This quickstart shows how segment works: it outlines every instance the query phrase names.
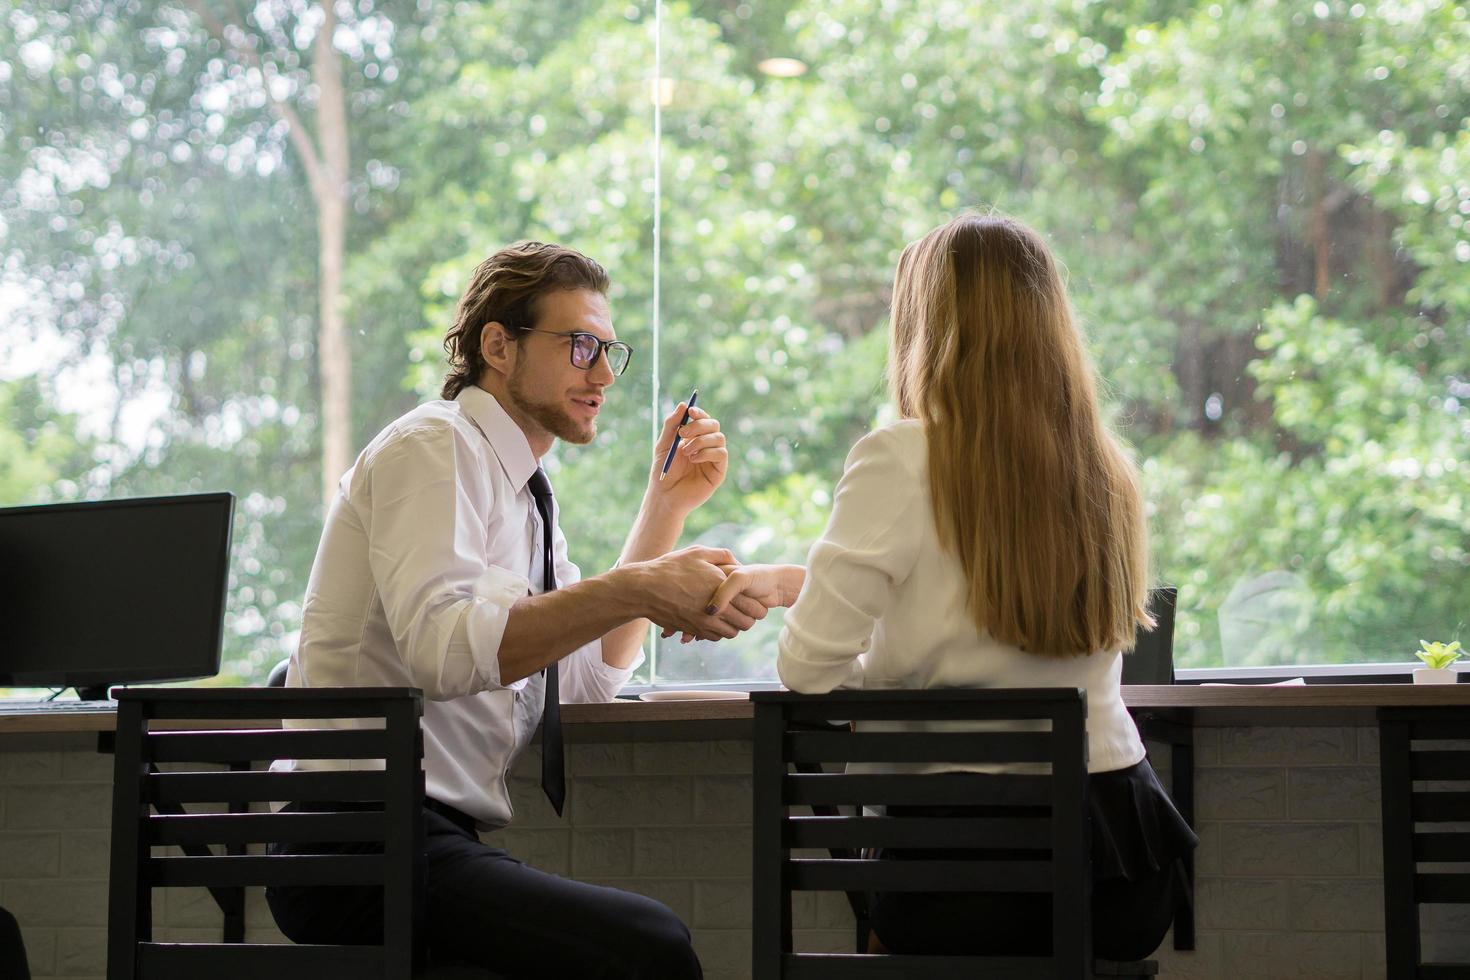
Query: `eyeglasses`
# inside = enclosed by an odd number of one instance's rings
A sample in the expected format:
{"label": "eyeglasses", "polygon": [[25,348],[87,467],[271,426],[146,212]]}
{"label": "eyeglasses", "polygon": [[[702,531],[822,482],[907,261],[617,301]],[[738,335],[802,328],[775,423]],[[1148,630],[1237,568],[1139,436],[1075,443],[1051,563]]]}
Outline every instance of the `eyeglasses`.
{"label": "eyeglasses", "polygon": [[572,364],[579,369],[590,370],[597,364],[599,358],[606,352],[609,368],[615,376],[619,376],[626,370],[633,352],[632,348],[620,341],[603,341],[594,334],[585,332],[563,332],[538,329],[529,329],[525,333],[536,332],[570,338],[570,359]]}

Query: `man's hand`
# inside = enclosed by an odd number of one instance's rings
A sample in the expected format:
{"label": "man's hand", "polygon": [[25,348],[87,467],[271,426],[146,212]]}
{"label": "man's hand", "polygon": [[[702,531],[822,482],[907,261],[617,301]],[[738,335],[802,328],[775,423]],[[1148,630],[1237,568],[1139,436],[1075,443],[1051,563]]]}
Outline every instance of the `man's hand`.
{"label": "man's hand", "polygon": [[700,639],[731,638],[754,623],[740,624],[747,617],[738,613],[730,613],[723,617],[710,614],[711,596],[726,578],[724,567],[732,567],[737,563],[732,553],[725,549],[693,546],[637,564],[645,616],[665,630],[685,633]]}
{"label": "man's hand", "polygon": [[[678,424],[683,417],[685,406],[682,402],[665,420],[660,436],[654,448],[649,484],[645,496],[645,504],[654,504],[672,511],[681,519],[708,500],[725,479],[728,463],[725,435],[720,430],[720,423],[698,406],[689,411],[690,421],[680,430]],[[681,437],[681,442],[664,480],[658,478],[677,429]]]}
{"label": "man's hand", "polygon": [[[737,595],[728,605],[716,613],[715,617],[739,632],[747,631],[768,614],[769,608],[758,601],[745,595]],[[685,632],[681,638],[681,643],[688,643],[695,639],[718,639],[718,637],[698,637]],[[673,628],[664,628],[661,632],[662,638],[667,638],[680,631]]]}

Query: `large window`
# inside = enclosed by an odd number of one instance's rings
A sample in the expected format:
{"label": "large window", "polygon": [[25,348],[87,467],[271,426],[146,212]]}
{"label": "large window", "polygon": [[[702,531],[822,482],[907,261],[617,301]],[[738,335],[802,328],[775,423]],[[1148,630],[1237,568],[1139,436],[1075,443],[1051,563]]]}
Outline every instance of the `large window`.
{"label": "large window", "polygon": [[[557,451],[553,473],[575,559],[589,575],[613,562],[642,490],[653,418],[695,387],[732,436],[729,482],[692,521],[688,539],[730,546],[748,560],[800,560],[823,524],[847,448],[886,415],[882,378],[889,282],[900,247],[961,207],[994,205],[1045,230],[1064,262],[1118,428],[1139,452],[1150,508],[1155,577],[1181,588],[1176,658],[1183,667],[1406,660],[1419,641],[1461,634],[1470,601],[1470,19],[1455,2],[960,2],[889,0],[474,2],[384,0],[217,2],[12,1],[0,28],[0,504],[225,488],[240,496],[223,679],[257,680],[293,647],[326,491],[380,426],[439,388],[443,331],[472,266],[500,244],[531,236],[581,248],[610,267],[615,325],[639,353],[613,392],[596,445]],[[644,670],[656,681],[772,678],[777,617],[726,644],[663,644]]]}

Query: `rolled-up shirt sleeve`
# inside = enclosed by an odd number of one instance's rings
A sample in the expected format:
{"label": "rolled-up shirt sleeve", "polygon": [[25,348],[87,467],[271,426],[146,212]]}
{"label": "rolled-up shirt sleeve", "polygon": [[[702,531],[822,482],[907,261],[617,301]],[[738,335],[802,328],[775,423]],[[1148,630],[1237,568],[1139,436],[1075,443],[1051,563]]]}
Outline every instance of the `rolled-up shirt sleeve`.
{"label": "rolled-up shirt sleeve", "polygon": [[[610,701],[614,698],[644,659],[641,650],[632,664],[625,668],[615,667],[606,663],[602,655],[602,642],[600,638],[574,650],[560,661],[558,675],[560,701],[564,703]],[[554,529],[553,552],[557,583],[561,588],[580,580],[580,568],[569,560],[567,542],[558,524]]]}
{"label": "rolled-up shirt sleeve", "polygon": [[870,648],[875,623],[889,606],[896,585],[904,581],[918,560],[918,536],[911,531],[914,519],[925,519],[921,499],[927,492],[927,474],[916,470],[904,458],[893,431],[881,428],[858,442],[851,451],[834,495],[833,509],[827,527],[810,551],[807,576],[800,596],[787,615],[778,640],[777,672],[785,685],[793,691],[816,693],[863,686],[863,656]]}
{"label": "rolled-up shirt sleeve", "polygon": [[526,576],[486,562],[486,515],[492,513],[492,491],[474,457],[449,426],[428,425],[412,430],[386,444],[367,463],[369,512],[361,515],[367,538],[369,564],[395,645],[414,681],[430,699],[444,700],[502,687],[497,653],[513,603],[529,592]]}

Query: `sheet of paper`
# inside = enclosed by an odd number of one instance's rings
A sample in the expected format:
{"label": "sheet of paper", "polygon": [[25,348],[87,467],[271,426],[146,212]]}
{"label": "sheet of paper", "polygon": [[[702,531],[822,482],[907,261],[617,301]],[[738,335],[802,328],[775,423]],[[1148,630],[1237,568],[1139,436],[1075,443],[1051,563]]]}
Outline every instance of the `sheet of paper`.
{"label": "sheet of paper", "polygon": [[1306,683],[1304,678],[1300,677],[1275,682],[1263,683],[1212,682],[1202,682],[1200,686],[1302,686]]}

